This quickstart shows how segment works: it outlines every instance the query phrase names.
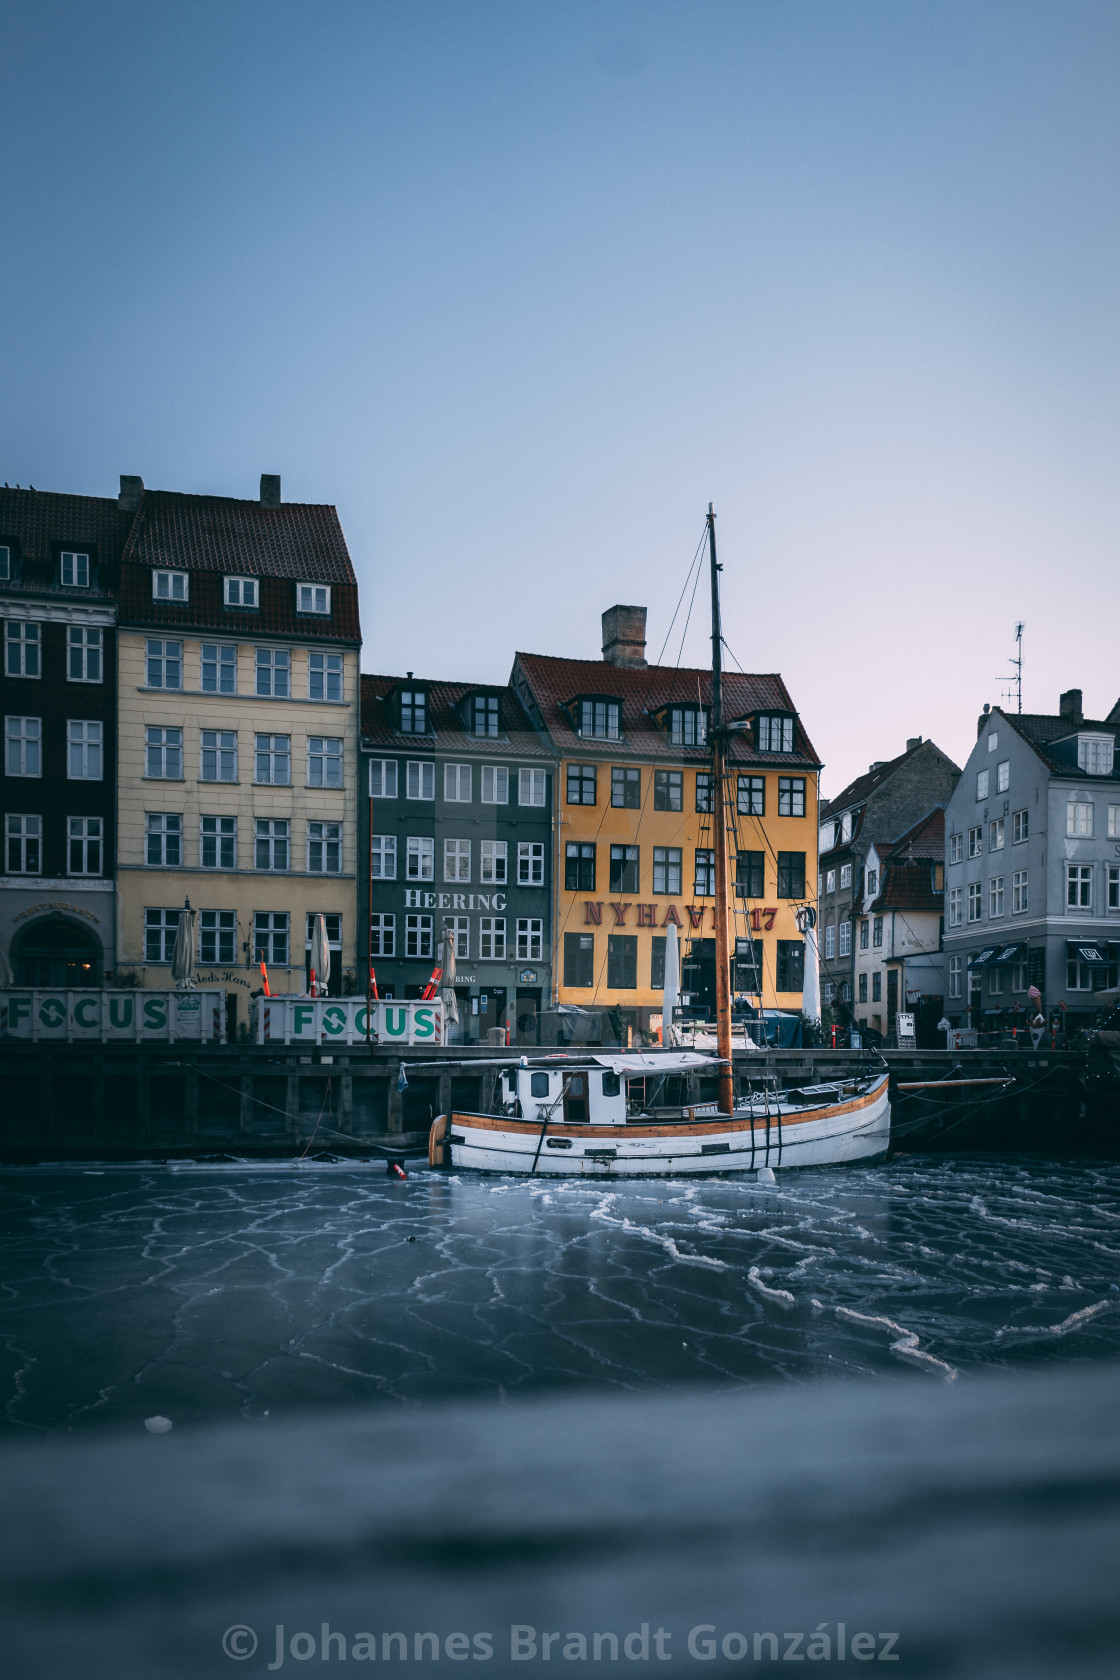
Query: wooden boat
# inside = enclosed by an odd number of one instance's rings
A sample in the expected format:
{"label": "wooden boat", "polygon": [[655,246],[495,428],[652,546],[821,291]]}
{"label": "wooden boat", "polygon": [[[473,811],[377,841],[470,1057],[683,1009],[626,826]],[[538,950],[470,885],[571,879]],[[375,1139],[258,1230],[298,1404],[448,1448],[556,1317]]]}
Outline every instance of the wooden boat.
{"label": "wooden boat", "polygon": [[[890,1114],[886,1068],[847,1083],[781,1092],[749,1092],[735,1100],[732,1065],[729,860],[727,844],[715,844],[716,1054],[664,1051],[541,1058],[504,1069],[496,1113],[454,1113],[437,1117],[429,1135],[431,1164],[542,1176],[675,1175],[688,1172],[743,1172],[776,1167],[839,1163],[882,1155],[889,1144]],[[724,724],[722,691],[722,636],[713,508],[709,505],[707,520],[711,585],[712,641],[712,706],[708,737],[712,758],[712,835],[728,834],[725,758],[730,738],[744,724]],[[660,1103],[670,1075],[691,1074],[701,1068],[716,1080],[716,1101]]]}

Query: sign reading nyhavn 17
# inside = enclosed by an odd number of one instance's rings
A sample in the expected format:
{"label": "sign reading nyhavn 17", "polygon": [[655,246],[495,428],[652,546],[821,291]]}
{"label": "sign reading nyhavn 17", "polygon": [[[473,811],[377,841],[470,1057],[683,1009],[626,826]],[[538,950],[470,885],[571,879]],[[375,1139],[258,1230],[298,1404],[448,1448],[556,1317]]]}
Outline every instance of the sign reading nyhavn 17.
{"label": "sign reading nyhavn 17", "polygon": [[[654,903],[641,903],[605,901],[613,916],[613,926],[653,927],[672,925],[698,930],[702,928],[705,914],[710,912],[713,927],[715,923],[715,907],[704,905],[689,905],[684,907],[687,923],[682,919],[675,904],[664,906]],[[750,910],[751,929],[755,932],[772,929],[778,913],[777,907],[757,907]],[[585,925],[602,925],[604,901],[584,901]],[[632,924],[627,921],[628,911],[636,910],[636,919]],[[662,919],[658,921],[657,913],[661,909],[665,910]]]}

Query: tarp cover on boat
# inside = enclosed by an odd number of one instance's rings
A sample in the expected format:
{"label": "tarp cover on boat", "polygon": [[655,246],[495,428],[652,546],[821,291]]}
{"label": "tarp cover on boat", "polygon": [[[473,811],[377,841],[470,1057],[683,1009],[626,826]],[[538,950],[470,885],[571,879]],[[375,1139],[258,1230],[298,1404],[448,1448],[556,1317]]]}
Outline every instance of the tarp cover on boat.
{"label": "tarp cover on boat", "polygon": [[666,1073],[704,1067],[714,1070],[715,1060],[712,1056],[689,1052],[660,1051],[656,1052],[631,1052],[595,1055],[592,1059],[598,1063],[621,1073]]}

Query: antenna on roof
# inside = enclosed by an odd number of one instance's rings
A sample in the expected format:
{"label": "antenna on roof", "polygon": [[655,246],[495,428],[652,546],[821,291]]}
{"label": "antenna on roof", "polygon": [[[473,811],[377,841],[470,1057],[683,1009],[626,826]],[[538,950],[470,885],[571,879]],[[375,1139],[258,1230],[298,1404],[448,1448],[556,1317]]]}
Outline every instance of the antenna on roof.
{"label": "antenna on roof", "polygon": [[1022,714],[1022,640],[1024,628],[1024,621],[1016,621],[1014,636],[1016,644],[1016,655],[1009,659],[1014,674],[1010,677],[999,678],[1005,702],[1014,699],[1018,713]]}

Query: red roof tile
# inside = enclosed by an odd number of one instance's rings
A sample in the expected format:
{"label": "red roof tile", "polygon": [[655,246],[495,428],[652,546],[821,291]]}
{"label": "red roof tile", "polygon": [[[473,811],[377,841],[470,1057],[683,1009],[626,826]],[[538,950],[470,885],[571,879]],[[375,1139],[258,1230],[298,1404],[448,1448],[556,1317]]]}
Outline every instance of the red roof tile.
{"label": "red roof tile", "polygon": [[890,861],[885,868],[881,889],[877,897],[867,908],[878,915],[888,910],[926,911],[940,915],[943,910],[944,895],[933,888],[933,868],[930,862],[903,863]]}
{"label": "red roof tile", "polygon": [[945,855],[945,818],[944,807],[939,806],[922,818],[892,844],[889,849],[883,848],[891,861],[911,862],[923,859],[943,863]]}
{"label": "red roof tile", "polygon": [[[363,745],[424,752],[468,750],[498,757],[552,758],[555,752],[547,738],[532,728],[514,688],[480,683],[451,683],[441,680],[362,673],[361,680],[361,733]],[[398,687],[426,690],[429,698],[428,713],[432,732],[429,736],[403,735],[396,729],[391,697]],[[502,734],[493,739],[470,735],[457,708],[461,701],[479,692],[500,697]]]}
{"label": "red roof tile", "polygon": [[69,541],[97,546],[101,559],[116,563],[134,517],[119,510],[116,499],[3,488],[0,492],[0,542],[5,537],[15,540],[22,555],[34,560],[52,560],[52,544]]}

